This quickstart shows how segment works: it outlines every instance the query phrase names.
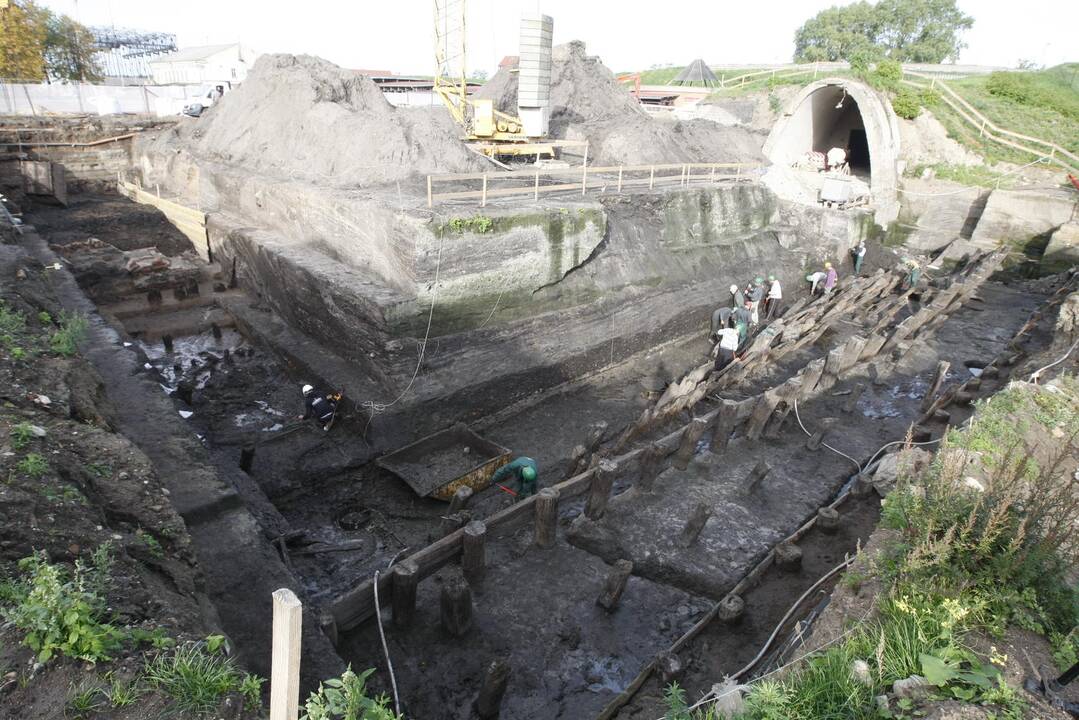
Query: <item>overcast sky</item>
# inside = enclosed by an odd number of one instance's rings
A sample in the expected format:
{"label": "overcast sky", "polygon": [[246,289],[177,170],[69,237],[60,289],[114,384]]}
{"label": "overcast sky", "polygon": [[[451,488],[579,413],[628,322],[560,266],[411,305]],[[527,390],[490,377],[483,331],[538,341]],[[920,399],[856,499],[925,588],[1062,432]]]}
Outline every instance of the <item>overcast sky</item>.
{"label": "overcast sky", "polygon": [[[580,39],[614,71],[645,69],[655,64],[685,64],[698,56],[710,63],[775,63],[791,61],[794,31],[820,9],[851,0],[669,0],[637,4],[604,0],[468,0],[468,68],[493,72],[502,56],[516,53],[518,24],[522,11],[535,12],[537,8],[553,17],[555,44]],[[70,14],[90,25],[107,25],[176,33],[180,47],[241,41],[258,52],[311,53],[350,68],[383,69],[402,74],[433,72],[432,0],[305,0],[301,2],[250,0],[44,0],[52,9]],[[968,46],[959,60],[965,63],[1014,66],[1020,58],[1048,65],[1079,59],[1079,1],[1070,0],[959,0],[959,7],[975,18],[974,27],[964,35]]]}

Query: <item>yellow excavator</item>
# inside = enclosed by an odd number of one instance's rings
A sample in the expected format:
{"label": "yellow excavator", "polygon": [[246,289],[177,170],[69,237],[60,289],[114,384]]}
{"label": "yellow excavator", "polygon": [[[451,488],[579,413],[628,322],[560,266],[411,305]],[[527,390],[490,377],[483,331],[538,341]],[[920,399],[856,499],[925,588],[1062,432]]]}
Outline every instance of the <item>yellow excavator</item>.
{"label": "yellow excavator", "polygon": [[524,123],[520,118],[497,110],[490,99],[472,98],[468,96],[465,60],[466,40],[466,0],[434,0],[436,73],[434,77],[433,90],[442,100],[453,118],[465,130],[465,139],[474,143],[478,151],[491,157],[502,155],[553,156],[554,143],[537,141],[544,136],[526,136]]}

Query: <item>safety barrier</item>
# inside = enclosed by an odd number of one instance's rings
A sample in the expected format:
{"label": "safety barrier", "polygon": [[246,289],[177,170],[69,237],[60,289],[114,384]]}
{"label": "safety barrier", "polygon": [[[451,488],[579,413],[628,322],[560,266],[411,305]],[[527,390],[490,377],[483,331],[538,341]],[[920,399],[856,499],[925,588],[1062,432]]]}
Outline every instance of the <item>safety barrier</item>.
{"label": "safety barrier", "polygon": [[[603,166],[581,166],[568,168],[536,169],[502,172],[427,175],[427,207],[433,207],[436,201],[479,199],[481,206],[486,206],[488,199],[499,197],[531,197],[537,201],[541,194],[558,192],[579,191],[583,196],[590,190],[621,192],[629,187],[685,186],[694,182],[714,183],[752,179],[763,166],[761,163],[676,163],[670,164]],[[435,184],[471,182],[482,182],[480,189],[435,192]],[[548,184],[540,181],[573,177],[573,182],[555,182]],[[491,187],[493,182],[500,185],[515,183],[513,187]]]}

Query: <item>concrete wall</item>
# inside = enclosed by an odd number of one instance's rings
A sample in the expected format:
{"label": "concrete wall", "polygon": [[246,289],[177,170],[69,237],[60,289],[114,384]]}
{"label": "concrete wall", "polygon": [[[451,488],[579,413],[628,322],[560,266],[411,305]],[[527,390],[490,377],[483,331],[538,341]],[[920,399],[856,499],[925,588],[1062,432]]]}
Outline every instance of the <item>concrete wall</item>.
{"label": "concrete wall", "polygon": [[[826,139],[838,136],[843,128],[848,131],[853,122],[846,101],[843,108],[835,108],[844,92],[856,105],[866,131],[872,167],[871,189],[873,206],[878,210],[878,221],[882,223],[893,220],[898,212],[897,190],[900,141],[898,122],[888,102],[863,83],[841,78],[830,78],[810,84],[799,93],[776,123],[763,148],[764,153],[773,163],[788,167],[810,150],[822,149]],[[842,147],[847,143],[844,133]]]}
{"label": "concrete wall", "polygon": [[131,140],[122,140],[106,144],[88,147],[66,147],[60,146],[35,148],[32,154],[34,158],[51,160],[63,164],[68,187],[70,192],[105,191],[115,189],[118,173],[128,173],[131,163]]}

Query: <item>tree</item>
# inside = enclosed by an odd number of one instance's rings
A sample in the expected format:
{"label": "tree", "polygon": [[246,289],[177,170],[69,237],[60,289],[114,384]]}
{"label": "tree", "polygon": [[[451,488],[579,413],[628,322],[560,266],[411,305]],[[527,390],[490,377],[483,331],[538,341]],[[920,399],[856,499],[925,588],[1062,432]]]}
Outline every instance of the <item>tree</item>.
{"label": "tree", "polygon": [[93,55],[96,49],[94,36],[87,28],[66,15],[57,15],[47,8],[38,5],[32,0],[10,1],[7,7],[0,10],[0,76],[13,79],[35,81],[76,81],[93,82],[101,79],[101,70]]}
{"label": "tree", "polygon": [[881,0],[875,5],[864,1],[841,7],[832,7],[811,18],[795,33],[795,60],[801,62],[849,60],[853,57],[887,57],[900,62],[940,63],[946,60],[955,60],[965,45],[959,35],[973,25],[973,18],[962,13],[956,5],[956,0]]}
{"label": "tree", "polygon": [[87,28],[66,15],[57,16],[49,12],[50,17],[47,23],[44,53],[45,64],[50,78],[54,80],[89,82],[100,81],[102,75],[100,67],[94,56],[96,49],[94,36]]}
{"label": "tree", "polygon": [[45,35],[45,28],[38,23],[38,18],[33,12],[29,12],[18,3],[9,3],[6,8],[0,9],[0,77],[13,80],[38,81],[45,79],[45,70],[43,58]]}

